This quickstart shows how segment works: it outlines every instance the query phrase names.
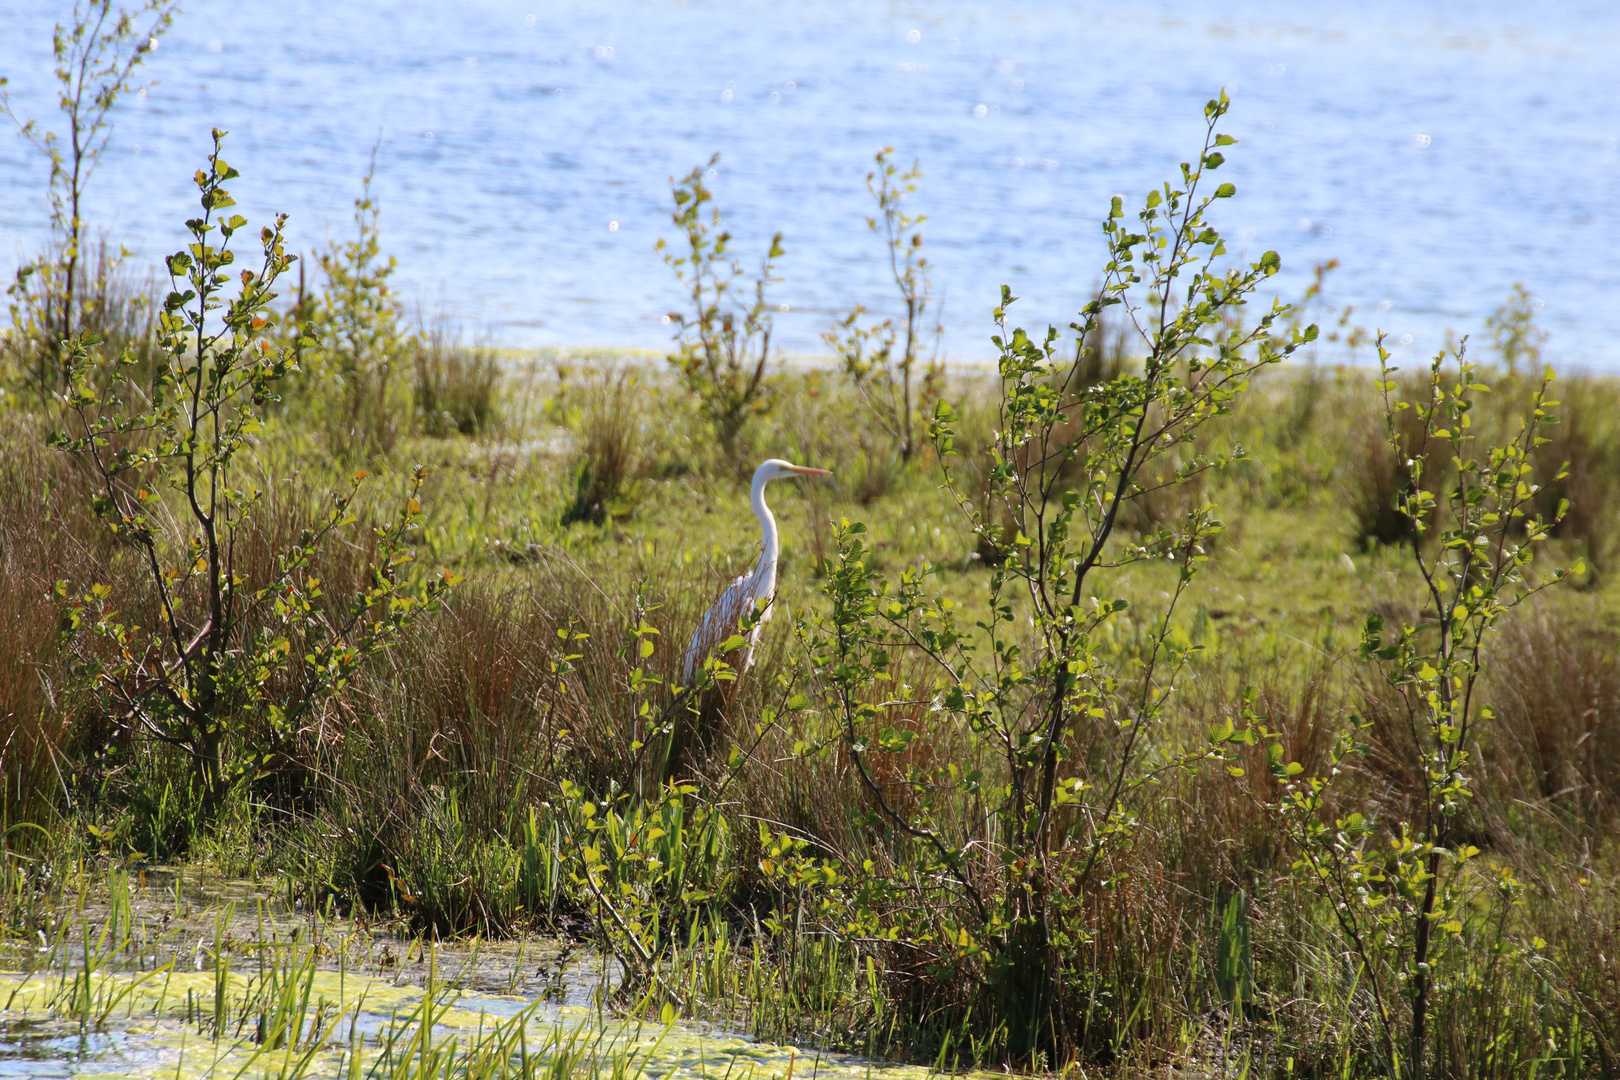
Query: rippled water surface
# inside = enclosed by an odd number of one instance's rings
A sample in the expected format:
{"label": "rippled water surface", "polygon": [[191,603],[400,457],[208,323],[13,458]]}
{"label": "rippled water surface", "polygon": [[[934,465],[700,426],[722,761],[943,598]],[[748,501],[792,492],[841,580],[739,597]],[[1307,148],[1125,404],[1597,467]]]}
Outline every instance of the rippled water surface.
{"label": "rippled water surface", "polygon": [[[888,143],[927,171],[920,196],[952,358],[985,358],[988,312],[1003,281],[1023,298],[1021,320],[1067,320],[1097,278],[1100,216],[1113,192],[1139,195],[1197,149],[1201,104],[1224,84],[1236,103],[1227,130],[1241,141],[1223,174],[1240,188],[1217,220],[1251,256],[1275,247],[1288,268],[1278,290],[1297,296],[1316,261],[1341,259],[1329,298],[1420,349],[1473,330],[1520,279],[1542,300],[1554,361],[1620,367],[1620,62],[1620,7],[1602,0],[1369,1],[1354,5],[1228,0],[1203,4],[953,0],[921,3],[622,0],[409,2],[191,0],[146,70],[159,84],[128,103],[90,200],[91,216],[144,258],[175,248],[211,125],[228,129],[238,197],[254,220],[286,209],[296,243],[307,247],[349,230],[348,213],[374,142],[385,237],[410,293],[482,327],[499,343],[661,347],[669,337],[659,318],[680,300],[652,244],[668,233],[668,178],[722,152],[715,190],[748,253],[777,228],[785,233],[778,340],[811,351],[836,311],[884,299],[881,247],[865,229],[864,173],[873,152]],[[0,0],[0,63],[19,113],[49,117],[49,27],[65,3]],[[0,260],[10,264],[44,240],[44,167],[18,138],[0,137]]]}

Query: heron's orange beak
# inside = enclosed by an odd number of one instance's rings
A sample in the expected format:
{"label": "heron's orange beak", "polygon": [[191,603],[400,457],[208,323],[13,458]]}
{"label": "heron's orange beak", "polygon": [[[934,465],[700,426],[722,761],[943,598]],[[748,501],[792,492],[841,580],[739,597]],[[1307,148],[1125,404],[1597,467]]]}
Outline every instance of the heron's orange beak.
{"label": "heron's orange beak", "polygon": [[833,475],[830,470],[804,466],[790,465],[789,468],[796,474],[806,475],[827,476]]}

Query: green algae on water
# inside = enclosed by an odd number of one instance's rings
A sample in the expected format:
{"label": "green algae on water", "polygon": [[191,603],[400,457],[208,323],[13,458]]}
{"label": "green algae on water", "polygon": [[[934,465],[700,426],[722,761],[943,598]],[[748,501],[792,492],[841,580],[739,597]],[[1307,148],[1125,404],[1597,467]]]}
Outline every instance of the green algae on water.
{"label": "green algae on water", "polygon": [[9,1048],[24,1029],[37,1056],[56,1056],[74,1076],[167,1077],[385,1077],[394,1080],[430,1077],[641,1076],[760,1080],[797,1076],[920,1078],[928,1074],[921,1068],[876,1066],[853,1058],[823,1056],[677,1024],[636,1021],[582,1006],[545,1006],[522,998],[413,985],[397,985],[385,979],[319,970],[308,953],[265,975],[224,965],[217,971],[90,972],[59,969],[27,976],[0,975],[0,1045]]}

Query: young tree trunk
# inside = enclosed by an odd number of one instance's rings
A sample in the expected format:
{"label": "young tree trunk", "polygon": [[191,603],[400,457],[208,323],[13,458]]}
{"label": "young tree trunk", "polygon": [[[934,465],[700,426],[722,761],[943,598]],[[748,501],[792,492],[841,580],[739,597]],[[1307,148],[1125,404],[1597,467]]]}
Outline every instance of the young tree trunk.
{"label": "young tree trunk", "polygon": [[1032,889],[1022,888],[1025,913],[1010,932],[999,958],[996,986],[1000,1016],[1006,1026],[1009,1057],[1016,1061],[1034,1065],[1039,1057],[1045,1056],[1044,1068],[1049,1069],[1060,1059],[1054,985],[1058,970],[1045,923],[1043,906]]}
{"label": "young tree trunk", "polygon": [[908,465],[914,452],[912,413],[912,373],[916,349],[916,319],[918,312],[918,305],[915,299],[907,298],[907,318],[905,351],[902,364],[902,414],[900,418],[902,462]]}
{"label": "young tree trunk", "polygon": [[[72,164],[69,194],[70,216],[67,226],[67,246],[66,278],[63,288],[61,327],[61,335],[64,339],[72,335],[81,235],[80,203],[81,199],[83,151],[80,145],[79,119],[76,110],[70,121]],[[61,357],[53,382],[61,379],[65,370],[65,357]]]}
{"label": "young tree trunk", "polygon": [[224,724],[217,718],[203,716],[193,721],[198,725],[197,771],[203,792],[203,808],[205,817],[211,820],[222,806],[226,792],[225,772],[223,762],[223,736]]}
{"label": "young tree trunk", "polygon": [[1414,948],[1415,986],[1409,1070],[1413,1077],[1423,1076],[1428,1001],[1431,981],[1427,967],[1430,953],[1432,918],[1436,897],[1440,855],[1434,851],[1428,858],[1428,878],[1423,902],[1417,924]]}

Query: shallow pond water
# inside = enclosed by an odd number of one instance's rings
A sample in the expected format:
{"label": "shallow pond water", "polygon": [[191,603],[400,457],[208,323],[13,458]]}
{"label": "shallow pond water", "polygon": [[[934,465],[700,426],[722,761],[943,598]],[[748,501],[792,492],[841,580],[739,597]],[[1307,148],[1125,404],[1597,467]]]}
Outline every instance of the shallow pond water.
{"label": "shallow pond water", "polygon": [[[325,1021],[296,1039],[271,1040],[249,1013],[214,1040],[205,1022],[216,982],[209,971],[143,980],[130,973],[107,975],[101,990],[120,1001],[110,1014],[86,1026],[52,1013],[50,981],[0,974],[0,1075],[174,1077],[290,1075],[316,1077],[348,1075],[358,1059],[362,1075],[407,1075],[424,1060],[453,1061],[478,1055],[510,1062],[510,1075],[526,1075],[520,1064],[525,1055],[542,1076],[557,1058],[574,1063],[567,1075],[769,1078],[784,1077],[924,1077],[928,1071],[766,1043],[699,1025],[621,1019],[603,1010],[466,991],[437,991],[427,1037],[421,1035],[425,988],[376,978],[320,972],[310,982],[311,1016]],[[250,975],[231,978],[226,993],[241,994]],[[198,1002],[201,1027],[186,1007]],[[517,1027],[524,1028],[522,1052],[514,1040]]]}
{"label": "shallow pond water", "polygon": [[0,945],[0,1076],[95,1077],[530,1075],[752,1078],[887,1076],[923,1077],[927,1071],[758,1041],[713,1025],[620,1017],[603,1006],[612,966],[565,941],[545,938],[443,945],[412,938],[396,923],[320,918],[288,904],[272,884],[225,880],[193,869],[149,868],[144,874],[114,875],[79,897],[49,932]]}

